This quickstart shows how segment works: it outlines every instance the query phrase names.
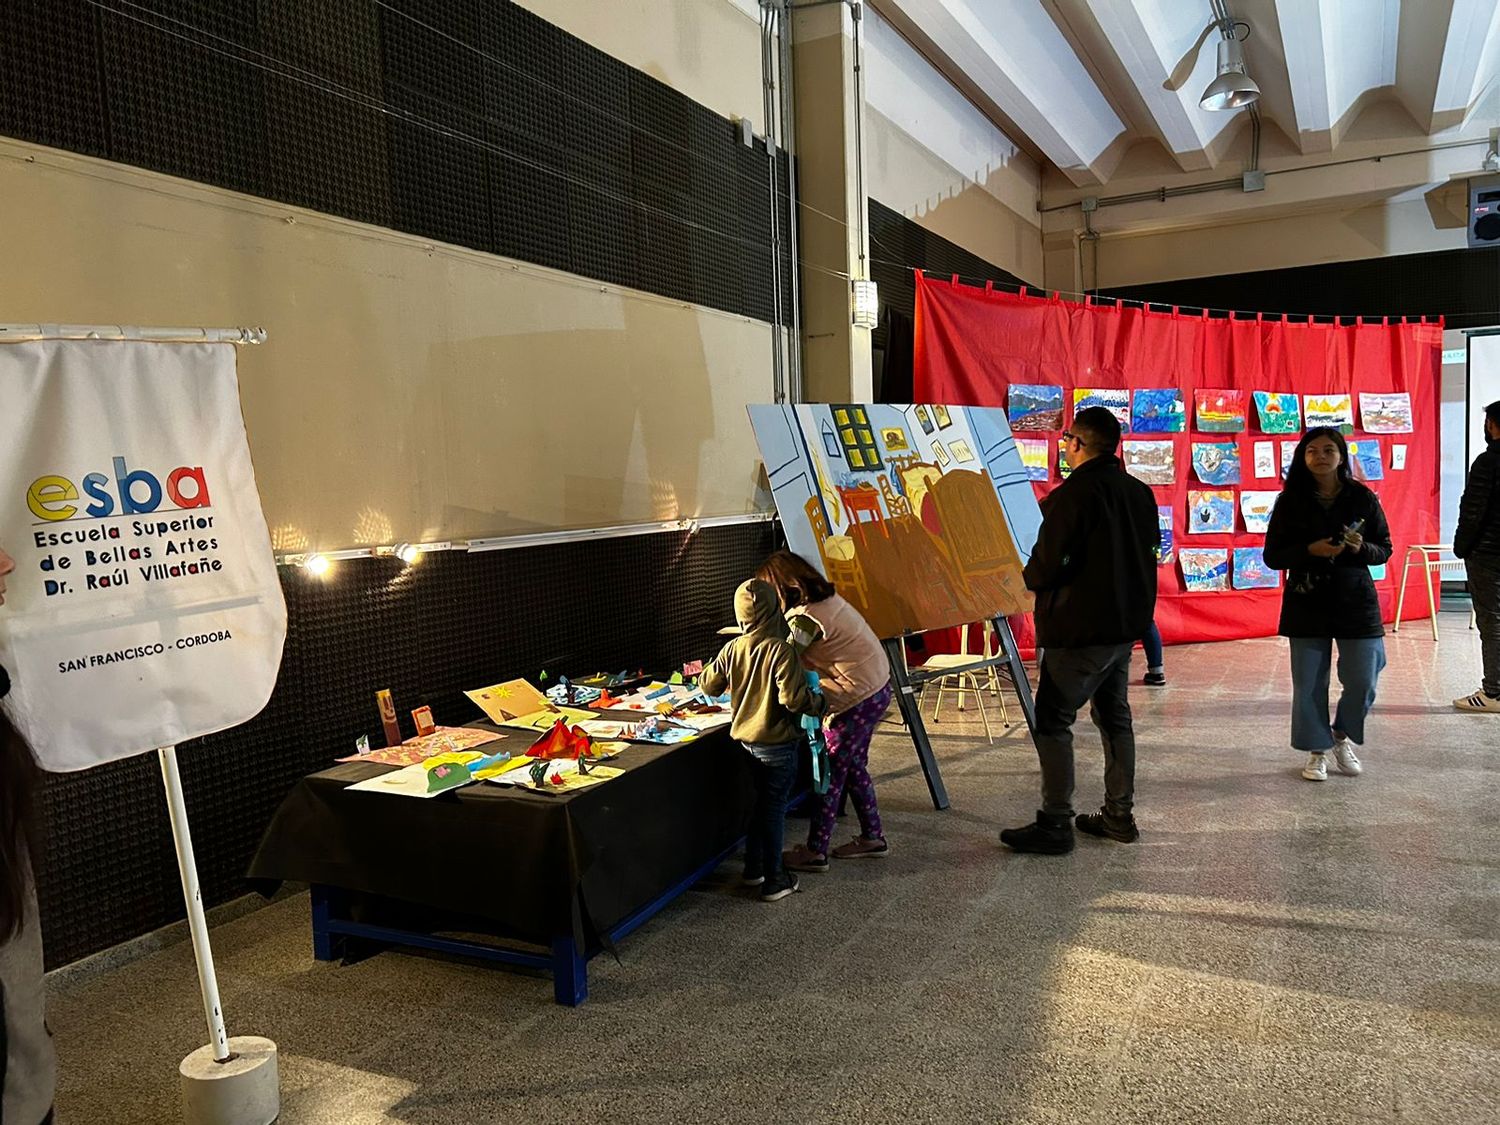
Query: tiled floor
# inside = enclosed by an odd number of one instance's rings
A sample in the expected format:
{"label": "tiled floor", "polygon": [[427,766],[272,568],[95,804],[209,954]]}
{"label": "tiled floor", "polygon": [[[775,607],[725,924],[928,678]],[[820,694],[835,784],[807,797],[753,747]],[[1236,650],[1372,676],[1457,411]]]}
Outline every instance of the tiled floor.
{"label": "tiled floor", "polygon": [[[974,722],[939,724],[936,743],[954,807],[932,812],[909,742],[889,725],[878,738],[873,763],[894,855],[805,877],[805,893],[768,907],[741,895],[729,866],[591,967],[591,1000],[577,1011],[555,1007],[546,981],[461,963],[388,952],[348,968],[311,961],[305,894],[219,926],[213,934],[231,1033],[268,1035],[280,1043],[285,1122],[781,1121],[798,1122],[1265,1122],[1500,1122],[1500,718],[1454,713],[1448,700],[1477,686],[1478,642],[1458,614],[1445,615],[1441,645],[1414,626],[1388,639],[1390,656],[1361,777],[1306,783],[1286,742],[1285,643],[1274,639],[1168,650],[1169,688],[1133,690],[1140,741],[1137,845],[1086,840],[1067,858],[1013,856],[996,844],[996,829],[1029,819],[1037,801],[1035,756],[1017,732],[986,746]],[[60,1122],[160,1123],[177,1119],[176,1061],[203,1041],[190,950],[182,944],[63,990],[51,1007],[63,1064]],[[1080,808],[1100,797],[1098,739],[1089,728],[1080,741]]]}

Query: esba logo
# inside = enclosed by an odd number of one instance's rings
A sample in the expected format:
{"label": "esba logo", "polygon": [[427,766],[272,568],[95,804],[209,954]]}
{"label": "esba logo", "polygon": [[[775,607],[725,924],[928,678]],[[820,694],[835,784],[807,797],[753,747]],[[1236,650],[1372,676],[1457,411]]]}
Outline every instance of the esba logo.
{"label": "esba logo", "polygon": [[[122,516],[155,512],[162,506],[164,486],[157,476],[146,470],[129,470],[124,457],[116,455],[113,459],[114,481],[101,472],[92,472],[83,477],[80,486],[60,475],[44,475],[32,482],[27,493],[28,507],[40,519],[50,521],[70,520],[79,514],[77,502],[85,497],[92,501],[83,507],[83,517],[107,518],[117,513]],[[202,467],[180,466],[167,475],[164,496],[178,509],[207,508],[213,506]]]}

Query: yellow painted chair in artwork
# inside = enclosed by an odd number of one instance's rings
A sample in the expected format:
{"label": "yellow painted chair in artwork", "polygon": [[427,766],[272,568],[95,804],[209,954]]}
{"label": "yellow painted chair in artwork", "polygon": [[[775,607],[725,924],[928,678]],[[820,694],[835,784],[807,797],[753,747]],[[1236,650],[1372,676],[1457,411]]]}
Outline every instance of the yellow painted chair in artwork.
{"label": "yellow painted chair in artwork", "polygon": [[854,541],[847,535],[832,535],[820,498],[814,495],[805,503],[805,511],[816,541],[826,576],[836,587],[850,595],[850,601],[863,610],[868,610],[868,595],[863,569],[856,555]]}

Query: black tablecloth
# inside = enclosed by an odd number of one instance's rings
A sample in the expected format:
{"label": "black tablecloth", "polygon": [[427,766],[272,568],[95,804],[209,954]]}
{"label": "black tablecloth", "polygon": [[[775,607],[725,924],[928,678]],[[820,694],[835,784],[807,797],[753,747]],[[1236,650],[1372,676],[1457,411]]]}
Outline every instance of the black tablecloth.
{"label": "black tablecloth", "polygon": [[[346,786],[397,767],[351,761],[303,778],[288,795],[269,826],[248,871],[252,885],[269,894],[283,879],[317,883],[489,922],[484,931],[540,943],[573,931],[591,943],[622,919],[655,898],[744,834],[754,800],[747,753],[728,737],[727,728],[673,747],[634,743],[610,764],[627,771],[619,777],[572,793],[543,794],[481,782],[429,799],[347,790]],[[509,735],[512,748],[523,749],[526,733],[474,723]]]}

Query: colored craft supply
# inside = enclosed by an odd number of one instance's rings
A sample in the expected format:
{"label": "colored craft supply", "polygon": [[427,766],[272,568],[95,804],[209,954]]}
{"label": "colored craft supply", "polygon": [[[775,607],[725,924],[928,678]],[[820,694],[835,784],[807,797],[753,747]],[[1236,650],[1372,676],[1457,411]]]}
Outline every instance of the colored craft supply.
{"label": "colored craft supply", "polygon": [[418,737],[424,737],[432,734],[436,731],[436,726],[431,709],[427,706],[422,706],[412,711],[412,716]]}
{"label": "colored craft supply", "polygon": [[376,693],[377,705],[382,723],[387,747],[395,747],[400,745],[403,740],[397,719],[392,695],[389,690],[381,690]]}

